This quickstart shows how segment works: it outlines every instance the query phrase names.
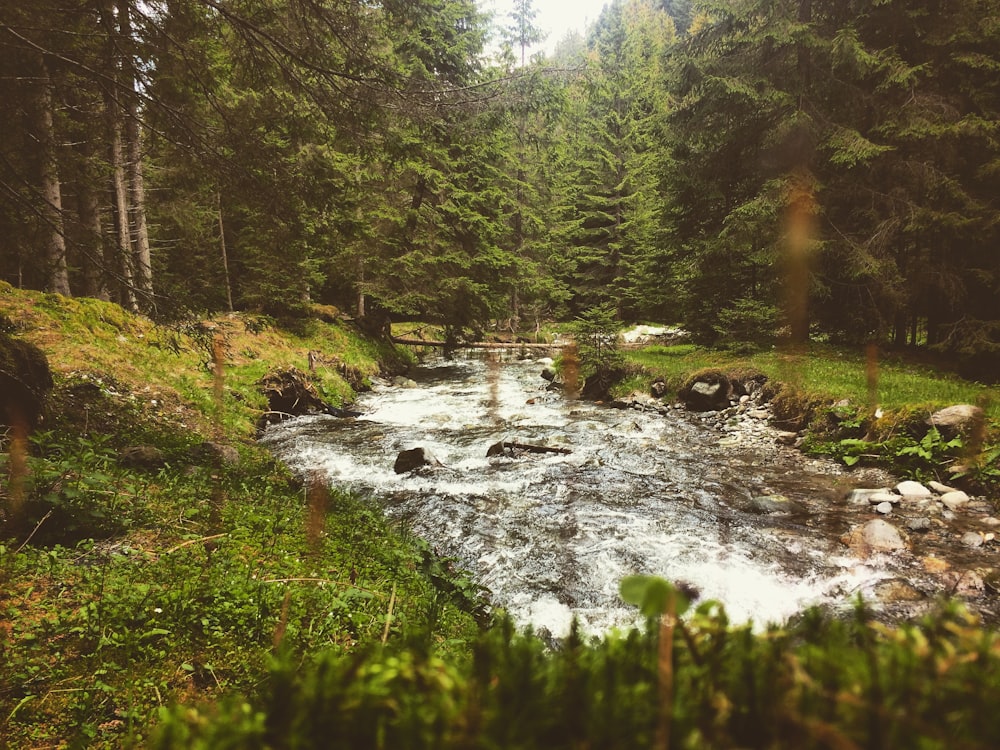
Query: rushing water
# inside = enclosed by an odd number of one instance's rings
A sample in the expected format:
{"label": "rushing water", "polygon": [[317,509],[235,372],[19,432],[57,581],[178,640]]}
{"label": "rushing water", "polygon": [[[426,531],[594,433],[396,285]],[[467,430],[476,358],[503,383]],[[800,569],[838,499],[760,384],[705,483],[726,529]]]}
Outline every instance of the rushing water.
{"label": "rushing water", "polygon": [[[302,474],[323,474],[331,483],[370,495],[390,516],[404,521],[443,554],[456,557],[517,621],[561,635],[576,616],[586,631],[597,632],[634,622],[636,613],[617,597],[619,579],[632,573],[648,573],[693,584],[704,598],[721,600],[734,621],[777,622],[816,602],[847,607],[854,596],[895,575],[900,562],[890,555],[861,560],[839,542],[859,512],[843,506],[846,479],[832,463],[806,460],[795,451],[762,443],[744,450],[680,410],[664,416],[652,411],[622,410],[566,398],[546,390],[539,363],[471,353],[452,360],[434,359],[411,374],[417,387],[380,385],[357,401],[363,417],[345,420],[322,416],[300,418],[269,429],[265,439],[273,450]],[[398,451],[420,446],[429,450],[442,465],[401,476],[392,470]],[[565,448],[569,453],[487,457],[487,448],[501,440]],[[788,512],[768,514],[755,510],[750,497],[777,492],[790,498]]]}

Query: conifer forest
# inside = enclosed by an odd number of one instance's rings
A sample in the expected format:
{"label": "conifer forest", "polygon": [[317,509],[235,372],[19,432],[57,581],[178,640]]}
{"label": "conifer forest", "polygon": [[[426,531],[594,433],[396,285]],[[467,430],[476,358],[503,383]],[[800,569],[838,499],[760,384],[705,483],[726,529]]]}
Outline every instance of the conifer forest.
{"label": "conifer forest", "polygon": [[496,327],[526,328],[606,305],[623,321],[660,320],[681,324],[702,342],[723,343],[786,337],[927,347],[961,361],[977,376],[993,368],[1000,343],[1000,207],[1000,6],[993,0],[614,0],[583,36],[569,35],[545,55],[531,0],[520,0],[507,17],[487,18],[471,0],[414,0],[365,3],[337,0],[41,0],[5,3],[0,15],[0,237],[0,278],[18,287],[109,299],[160,320],[231,308],[293,318],[309,303],[329,304],[374,324],[419,317],[469,335]]}
{"label": "conifer forest", "polygon": [[0,748],[537,749],[1000,748],[1000,50],[1000,0],[609,0],[582,31],[547,40],[530,0],[389,0],[0,0]]}

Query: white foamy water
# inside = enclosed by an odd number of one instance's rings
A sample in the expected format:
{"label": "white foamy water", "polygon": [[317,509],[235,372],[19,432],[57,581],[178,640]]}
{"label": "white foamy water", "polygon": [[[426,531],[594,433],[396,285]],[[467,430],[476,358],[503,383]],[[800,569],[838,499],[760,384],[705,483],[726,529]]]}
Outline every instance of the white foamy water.
{"label": "white foamy water", "polygon": [[[824,510],[834,489],[833,471],[810,472],[803,461],[789,466],[769,455],[733,454],[719,447],[719,435],[678,415],[612,409],[546,392],[539,363],[516,361],[493,364],[474,354],[451,362],[437,360],[414,375],[419,387],[379,386],[356,403],[365,415],[357,419],[303,418],[269,429],[265,441],[298,472],[324,475],[330,483],[369,494],[391,517],[402,519],[443,554],[456,557],[518,622],[563,636],[576,616],[585,631],[597,633],[636,623],[636,612],[618,598],[618,583],[626,574],[647,573],[694,585],[705,599],[721,600],[733,621],[778,622],[810,605],[824,602],[847,606],[854,592],[889,574],[880,565],[860,565],[835,539],[847,529],[845,520]],[[747,498],[768,490],[782,492],[795,502],[800,512],[785,516],[760,515],[747,508]],[[572,453],[486,458],[487,448],[500,440],[568,448]],[[399,451],[419,446],[428,449],[442,465],[412,474],[396,475],[392,467]]]}

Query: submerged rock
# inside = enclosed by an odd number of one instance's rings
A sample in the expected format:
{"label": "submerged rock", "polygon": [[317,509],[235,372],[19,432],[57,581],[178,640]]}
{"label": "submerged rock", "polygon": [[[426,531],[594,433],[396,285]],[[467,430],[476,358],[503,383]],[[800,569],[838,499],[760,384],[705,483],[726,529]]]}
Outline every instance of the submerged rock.
{"label": "submerged rock", "polygon": [[415,448],[401,451],[398,455],[394,463],[394,472],[397,474],[403,474],[430,465],[440,465],[440,462],[426,449],[422,447]]}
{"label": "submerged rock", "polygon": [[906,542],[898,529],[883,519],[874,519],[863,525],[855,528],[847,535],[841,539],[845,544],[859,553],[884,552],[906,548]]}
{"label": "submerged rock", "polygon": [[766,514],[785,513],[789,513],[795,510],[796,506],[788,497],[778,494],[772,494],[760,496],[752,497],[750,501],[750,510],[754,512]]}

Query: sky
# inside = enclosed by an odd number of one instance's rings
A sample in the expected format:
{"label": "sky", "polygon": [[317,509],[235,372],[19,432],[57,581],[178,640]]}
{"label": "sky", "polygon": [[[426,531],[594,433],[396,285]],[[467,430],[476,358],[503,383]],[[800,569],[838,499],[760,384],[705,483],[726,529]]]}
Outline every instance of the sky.
{"label": "sky", "polygon": [[[610,0],[534,0],[533,5],[537,12],[535,23],[549,34],[541,46],[549,55],[558,43],[562,40],[568,31],[575,30],[583,34],[588,25],[596,20],[604,5]],[[513,0],[479,0],[480,6],[485,10],[493,12],[498,25],[506,25],[509,21],[509,15],[513,7]]]}

